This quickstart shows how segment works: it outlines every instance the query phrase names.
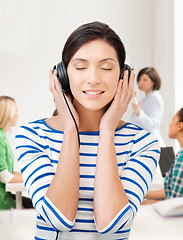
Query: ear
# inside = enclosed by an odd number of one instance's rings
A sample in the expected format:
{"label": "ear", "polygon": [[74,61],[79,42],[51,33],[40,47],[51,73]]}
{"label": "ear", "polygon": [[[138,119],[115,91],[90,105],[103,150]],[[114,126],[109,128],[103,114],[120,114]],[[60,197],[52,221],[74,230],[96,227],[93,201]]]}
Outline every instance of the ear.
{"label": "ear", "polygon": [[180,131],[182,131],[183,129],[183,122],[179,122],[178,129]]}

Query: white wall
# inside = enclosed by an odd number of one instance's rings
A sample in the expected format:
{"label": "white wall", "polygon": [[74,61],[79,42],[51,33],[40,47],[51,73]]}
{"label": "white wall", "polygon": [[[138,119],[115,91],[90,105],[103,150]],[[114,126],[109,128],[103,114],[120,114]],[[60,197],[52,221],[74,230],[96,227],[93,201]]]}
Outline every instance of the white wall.
{"label": "white wall", "polygon": [[[1,31],[0,44],[0,95],[9,95],[14,97],[17,101],[19,109],[19,125],[37,119],[50,116],[54,109],[53,99],[48,88],[48,69],[61,60],[61,53],[64,43],[71,32],[80,25],[87,22],[97,20],[108,23],[120,36],[126,47],[127,53],[127,62],[130,63],[137,73],[140,68],[147,66],[155,66],[158,70],[162,78],[163,83],[161,92],[165,103],[165,110],[162,128],[162,133],[167,145],[169,142],[167,135],[169,118],[174,112],[173,106],[174,98],[174,94],[171,90],[175,87],[172,80],[173,68],[172,60],[173,42],[171,34],[173,30],[172,19],[173,18],[172,7],[173,1],[169,0],[100,0],[94,0],[90,1],[82,0],[21,0],[0,0],[0,27]],[[10,136],[12,145],[14,144],[13,137],[17,129],[16,127]]]}
{"label": "white wall", "polygon": [[175,70],[174,59],[174,0],[153,0],[154,7],[154,13],[152,17],[153,19],[153,32],[152,30],[153,44],[152,64],[158,71],[162,79],[162,86],[160,90],[162,96],[164,101],[164,113],[161,125],[161,132],[165,141],[166,145],[174,145],[174,140],[168,139],[169,124],[172,118],[175,113],[175,104],[174,106],[175,98],[174,89],[175,85],[175,81],[174,74]]}

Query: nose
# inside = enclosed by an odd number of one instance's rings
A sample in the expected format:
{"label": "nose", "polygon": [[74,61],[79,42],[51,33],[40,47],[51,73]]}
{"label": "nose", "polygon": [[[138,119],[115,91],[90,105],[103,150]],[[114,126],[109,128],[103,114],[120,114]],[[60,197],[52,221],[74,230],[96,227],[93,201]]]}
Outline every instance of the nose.
{"label": "nose", "polygon": [[87,83],[90,84],[99,84],[100,83],[100,79],[99,70],[95,68],[91,68],[89,71],[87,79]]}

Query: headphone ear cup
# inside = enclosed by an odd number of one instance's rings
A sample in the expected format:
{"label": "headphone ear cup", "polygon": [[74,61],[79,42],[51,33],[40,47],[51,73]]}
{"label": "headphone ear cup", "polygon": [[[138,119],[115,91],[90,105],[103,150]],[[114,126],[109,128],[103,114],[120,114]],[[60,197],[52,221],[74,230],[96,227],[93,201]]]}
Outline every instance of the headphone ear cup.
{"label": "headphone ear cup", "polygon": [[65,63],[62,60],[61,62],[57,64],[57,76],[60,82],[62,88],[65,93],[67,93],[71,94],[71,92],[69,80],[66,67]]}
{"label": "headphone ear cup", "polygon": [[124,74],[126,64],[125,66],[124,64],[124,66],[121,70],[119,79],[122,79]]}
{"label": "headphone ear cup", "polygon": [[125,70],[128,70],[128,82],[129,80],[131,71],[131,67],[129,65],[125,64],[124,65],[124,66],[121,70],[120,76],[119,79],[122,79],[124,75]]}

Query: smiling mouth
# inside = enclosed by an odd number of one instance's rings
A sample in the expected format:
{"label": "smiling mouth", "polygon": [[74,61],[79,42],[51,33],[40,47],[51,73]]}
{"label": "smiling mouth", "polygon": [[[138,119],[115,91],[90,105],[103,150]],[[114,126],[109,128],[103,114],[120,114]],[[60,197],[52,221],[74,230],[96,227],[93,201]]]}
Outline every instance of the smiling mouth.
{"label": "smiling mouth", "polygon": [[83,91],[83,93],[90,95],[99,95],[105,92],[103,91]]}

